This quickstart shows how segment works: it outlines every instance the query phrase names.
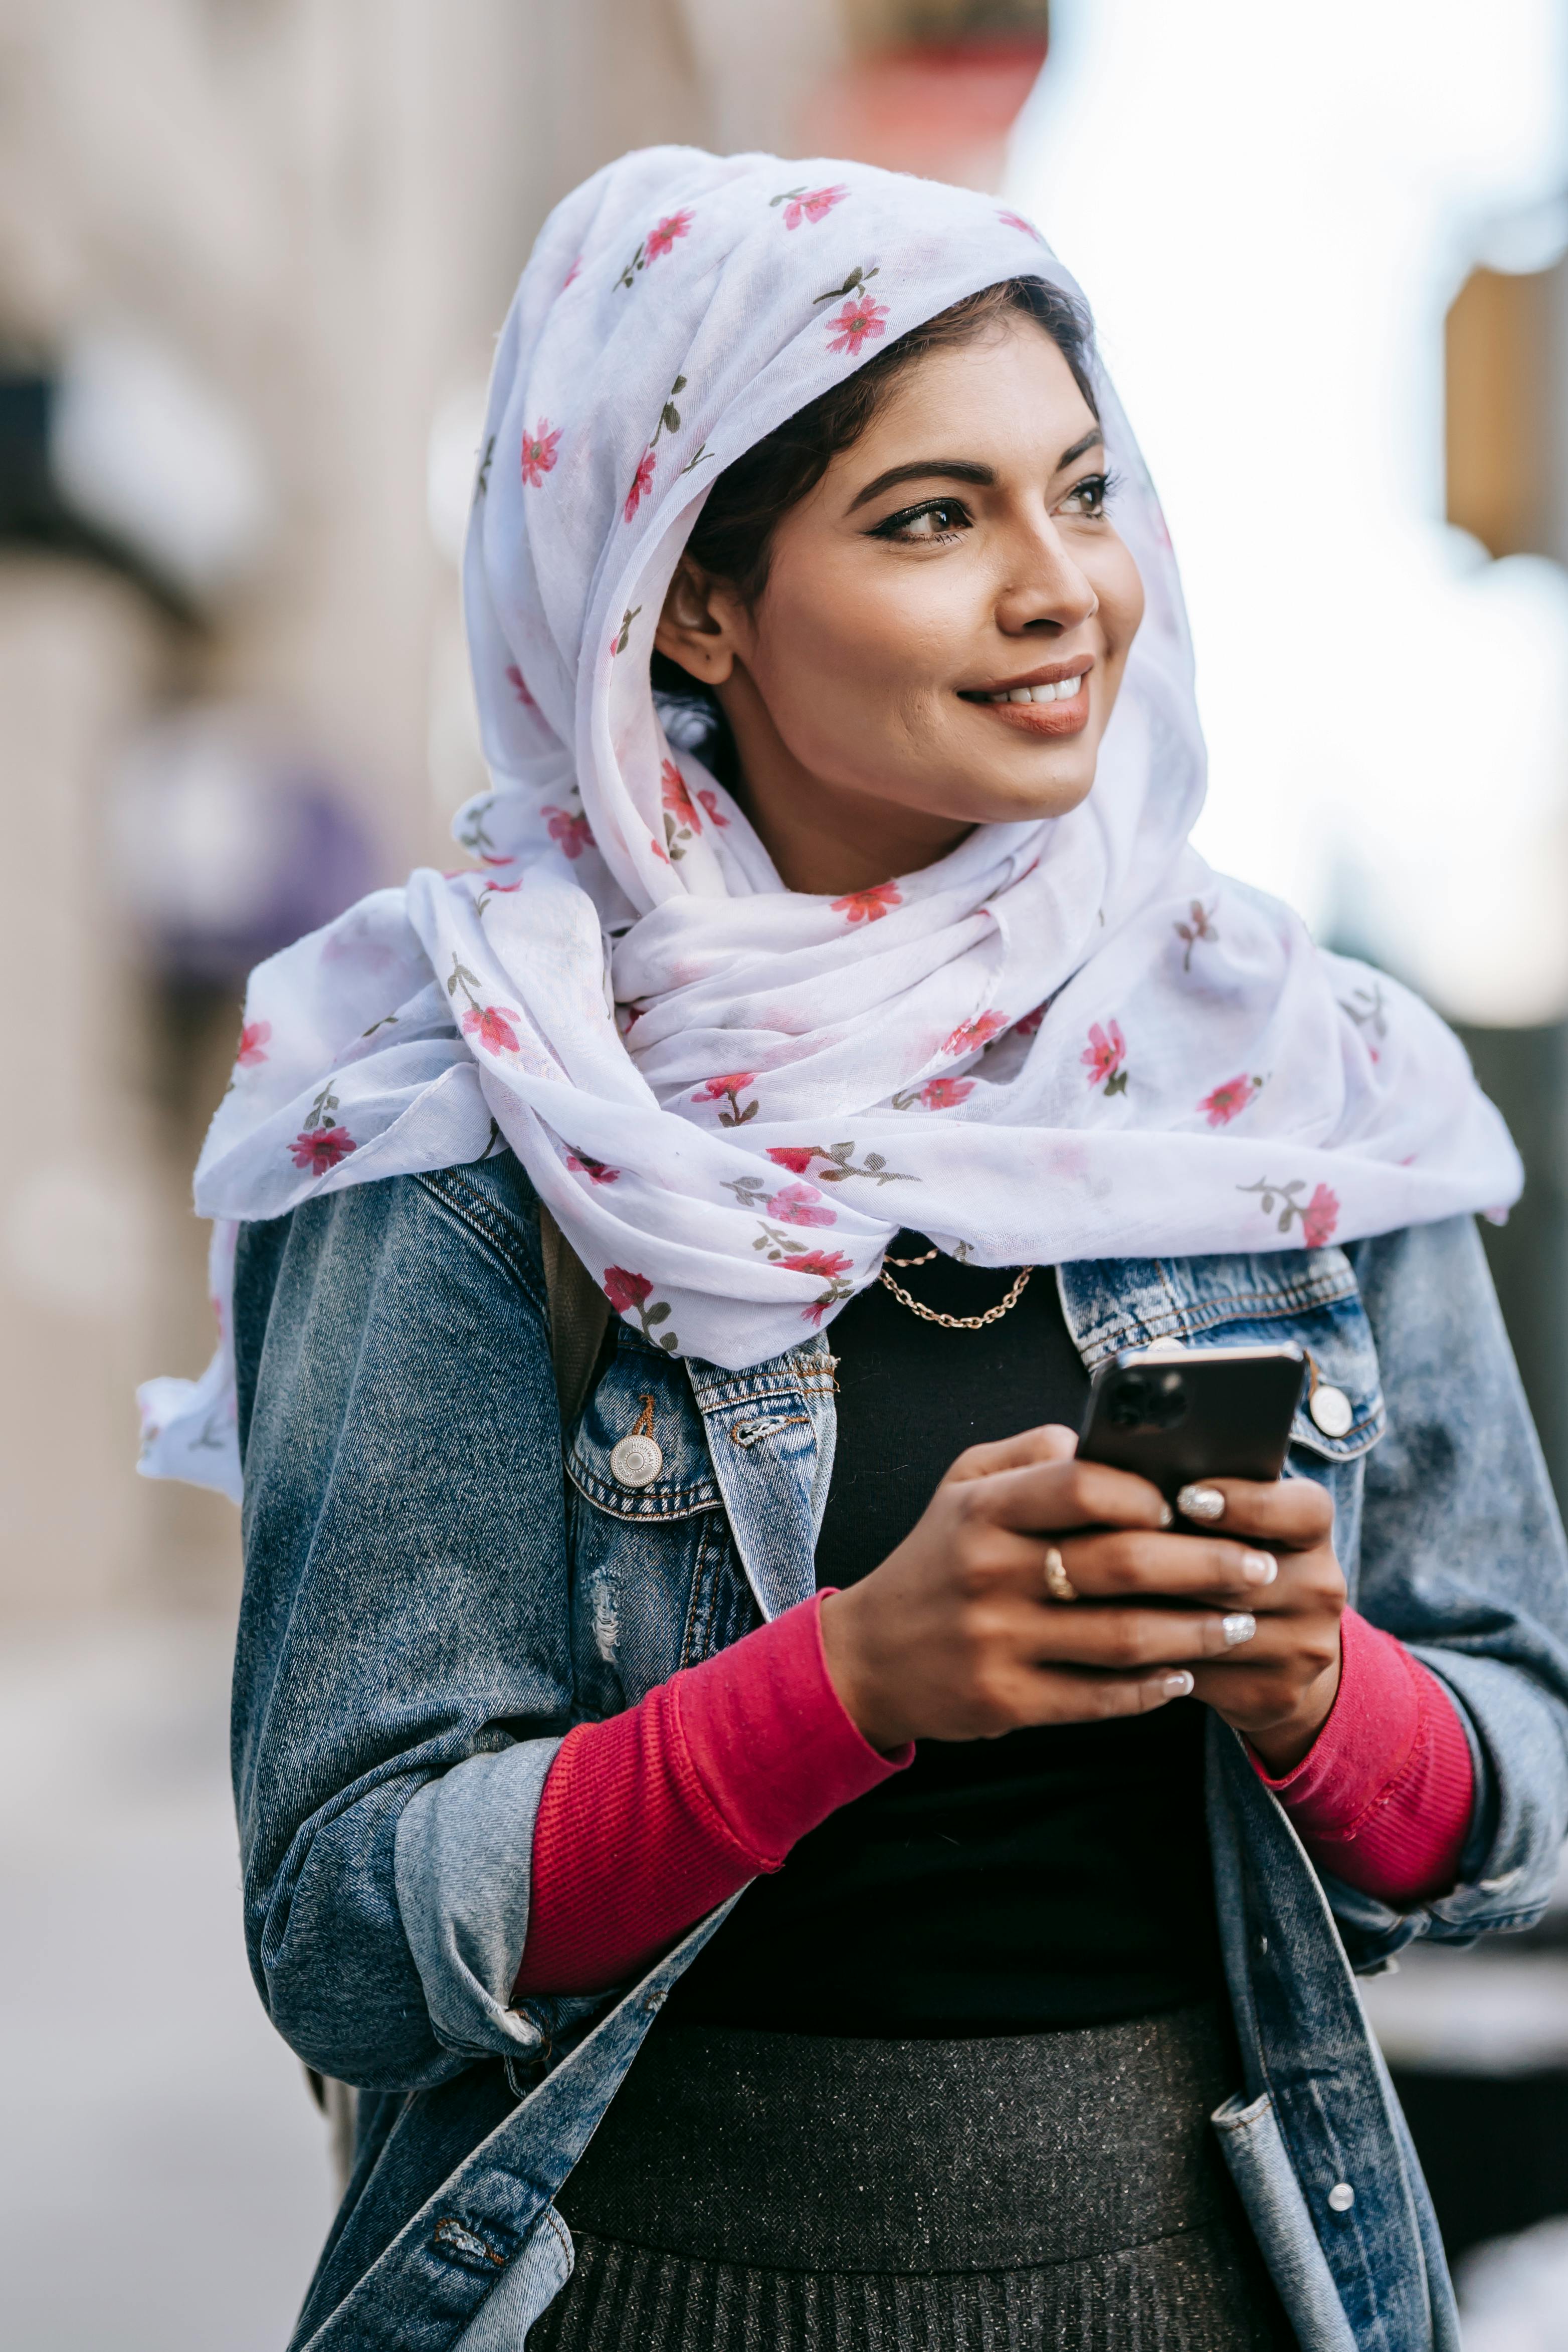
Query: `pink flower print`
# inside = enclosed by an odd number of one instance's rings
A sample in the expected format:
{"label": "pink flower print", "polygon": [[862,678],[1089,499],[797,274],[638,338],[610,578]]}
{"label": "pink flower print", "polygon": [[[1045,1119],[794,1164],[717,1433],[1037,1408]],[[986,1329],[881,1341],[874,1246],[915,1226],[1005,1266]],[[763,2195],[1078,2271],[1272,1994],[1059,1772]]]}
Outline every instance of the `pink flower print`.
{"label": "pink flower print", "polygon": [[540,417],[531,436],[525,432],[521,446],[521,478],[526,488],[542,486],[544,475],[554,468],[563,428],[551,429],[547,417]]}
{"label": "pink flower print", "polygon": [[804,223],[815,224],[825,218],[835,206],[847,197],[849,192],[847,185],[837,184],[810,191],[793,194],[784,200],[784,222],[786,230],[794,230]]}
{"label": "pink flower print", "polygon": [[998,209],[996,216],[1003,225],[1019,231],[1042,245],[1046,242],[1040,231],[1029,221],[1016,212]]}
{"label": "pink flower print", "polygon": [[[920,1181],[907,1172],[889,1170],[882,1154],[868,1150],[860,1166],[854,1163],[855,1144],[852,1139],[828,1147],[766,1147],[768,1158],[794,1172],[804,1174],[815,1160],[824,1163],[816,1171],[819,1182],[835,1182],[860,1177],[875,1181],[879,1188],[892,1181]],[[752,1196],[763,1190],[759,1179],[748,1176],[730,1184],[747,1208],[756,1205]],[[803,1188],[787,1188],[782,1198]]]}
{"label": "pink flower print", "polygon": [[644,454],[640,460],[623,508],[624,520],[627,524],[632,521],[645,494],[650,490],[656,462],[656,453],[650,447]]}
{"label": "pink flower print", "polygon": [[1126,1051],[1125,1039],[1118,1023],[1113,1019],[1104,1026],[1096,1023],[1089,1027],[1088,1049],[1079,1057],[1090,1072],[1088,1082],[1091,1089],[1102,1086],[1107,1096],[1127,1091],[1128,1073],[1124,1066]]}
{"label": "pink flower print", "polygon": [[829,1286],[802,1311],[803,1318],[818,1327],[826,1311],[849,1293],[853,1286],[847,1278],[854,1270],[854,1259],[841,1252],[815,1250],[783,1255],[773,1260],[788,1270],[820,1276]]}
{"label": "pink flower print", "polygon": [[1198,1106],[1206,1115],[1211,1129],[1226,1125],[1247,1107],[1261,1087],[1261,1079],[1241,1074],[1215,1087]]}
{"label": "pink flower print", "polygon": [[853,1270],[853,1258],[840,1252],[816,1249],[785,1256],[776,1262],[792,1271],[820,1276],[826,1279],[832,1280]]}
{"label": "pink flower print", "polygon": [[[606,1268],[602,1286],[613,1311],[618,1316],[635,1310],[645,1337],[654,1339],[653,1326],[668,1319],[671,1309],[667,1300],[648,1304],[653,1286],[648,1276],[617,1266]],[[658,1336],[656,1345],[670,1353],[679,1352],[679,1342],[671,1331]]]}
{"label": "pink flower print", "polygon": [[875,921],[903,902],[897,885],[889,882],[852,892],[833,901],[831,910],[846,915],[850,924]]}
{"label": "pink flower print", "polygon": [[795,1183],[783,1188],[766,1202],[767,1213],[783,1223],[806,1226],[830,1226],[836,1223],[836,1213],[826,1206],[816,1188],[805,1183]]}
{"label": "pink flower print", "polygon": [[646,239],[646,259],[649,262],[670,252],[677,239],[683,238],[688,235],[693,215],[689,209],[683,210],[660,219]]}
{"label": "pink flower print", "polygon": [[1300,1213],[1302,1237],[1308,1249],[1313,1249],[1326,1245],[1331,1238],[1337,1225],[1340,1205],[1336,1195],[1327,1185],[1319,1182],[1310,1199]]}
{"label": "pink flower print", "polygon": [[1014,1025],[1015,1034],[1023,1037],[1030,1037],[1037,1033],[1043,1023],[1047,1007],[1048,999],[1022,1016]]}
{"label": "pink flower print", "polygon": [[737,1097],[755,1084],[755,1074],[737,1072],[710,1078],[692,1095],[691,1099],[694,1103],[715,1102],[728,1099],[730,1109],[720,1113],[720,1124],[724,1127],[738,1127],[756,1116],[760,1107],[755,1098],[742,1107]]}
{"label": "pink flower print", "polygon": [[939,1110],[958,1106],[974,1090],[974,1082],[966,1078],[943,1076],[931,1079],[921,1086],[896,1092],[890,1097],[891,1108],[900,1112],[910,1110],[918,1105],[928,1109]]}
{"label": "pink flower print", "polygon": [[944,1042],[941,1051],[952,1056],[965,1054],[985,1045],[1009,1026],[1009,1018],[1004,1012],[992,1010],[960,1024]]}
{"label": "pink flower print", "polygon": [[1237,1189],[1258,1196],[1261,1211],[1271,1218],[1278,1208],[1277,1231],[1287,1235],[1299,1220],[1302,1243],[1309,1249],[1325,1246],[1336,1230],[1340,1209],[1338,1198],[1327,1185],[1320,1182],[1305,1202],[1297,1197],[1305,1191],[1306,1179],[1295,1179],[1283,1183],[1272,1179],[1262,1179]]}
{"label": "pink flower print", "polygon": [[617,1180],[620,1171],[585,1154],[568,1152],[566,1161],[569,1170],[586,1173],[595,1185],[611,1183]]}
{"label": "pink flower print", "polygon": [[316,1176],[327,1173],[358,1147],[347,1129],[340,1125],[300,1130],[289,1149],[295,1167]]}
{"label": "pink flower print", "polygon": [[675,762],[667,758],[662,761],[660,773],[662,807],[677,814],[682,823],[700,831],[700,822],[681,773]]}
{"label": "pink flower print", "polygon": [[475,1036],[484,1049],[493,1054],[518,1050],[519,1039],[510,1023],[521,1017],[513,1008],[470,1006],[462,1015],[461,1026],[465,1034]]}
{"label": "pink flower print", "polygon": [[336,1122],[340,1103],[330,1080],[312,1100],[310,1115],[291,1146],[288,1147],[295,1167],[319,1176],[329,1171],[358,1147],[347,1129]]}
{"label": "pink flower print", "polygon": [[701,823],[679,770],[672,760],[666,758],[661,762],[660,779],[666,846],[671,861],[683,857],[687,846],[701,829]]}
{"label": "pink flower print", "polygon": [[272,1035],[271,1024],[264,1019],[242,1025],[236,1058],[238,1066],[249,1068],[258,1066],[268,1058],[265,1049]]}
{"label": "pink flower print", "polygon": [[602,1287],[614,1312],[622,1314],[643,1304],[651,1295],[653,1285],[647,1276],[616,1266],[610,1266],[605,1271]]}
{"label": "pink flower print", "polygon": [[705,811],[710,820],[716,827],[722,828],[727,827],[729,821],[718,806],[716,793],[713,789],[699,788],[696,796]]}
{"label": "pink flower print", "polygon": [[515,663],[507,667],[504,674],[520,705],[528,709],[537,712],[539,707],[526,682],[519,667]]}
{"label": "pink flower print", "polygon": [[563,293],[575,281],[581,271],[583,257],[579,255],[574,261],[566,277],[563,281],[561,289]]}
{"label": "pink flower print", "polygon": [[858,356],[864,343],[883,336],[889,309],[863,293],[846,302],[840,312],[827,321],[830,332],[829,351]]}
{"label": "pink flower print", "polygon": [[1212,920],[1218,904],[1217,898],[1213,906],[1205,908],[1198,898],[1190,902],[1190,919],[1186,922],[1176,921],[1173,926],[1175,934],[1184,944],[1183,969],[1184,973],[1190,972],[1194,950],[1199,943],[1216,943],[1220,936]]}
{"label": "pink flower print", "polygon": [[506,885],[488,879],[482,883],[474,901],[477,913],[481,922],[495,897],[514,894],[522,887],[521,879]]}
{"label": "pink flower print", "polygon": [[547,804],[542,811],[550,836],[560,847],[568,859],[574,861],[587,849],[594,845],[592,833],[586,816],[580,813],[573,813]]}

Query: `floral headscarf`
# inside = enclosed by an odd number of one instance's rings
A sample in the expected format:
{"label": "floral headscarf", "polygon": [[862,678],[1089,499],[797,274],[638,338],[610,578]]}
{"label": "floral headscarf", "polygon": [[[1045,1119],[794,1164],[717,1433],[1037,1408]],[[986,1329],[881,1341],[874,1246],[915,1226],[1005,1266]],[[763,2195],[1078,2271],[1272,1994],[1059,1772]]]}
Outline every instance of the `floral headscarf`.
{"label": "floral headscarf", "polygon": [[[1142,571],[1148,603],[1089,800],[1063,818],[980,826],[936,865],[837,898],[788,892],[735,800],[660,726],[648,661],[664,593],[709,484],[742,451],[888,342],[982,287],[1030,272],[1077,291],[1031,225],[982,195],[850,164],[657,149],[626,156],[567,197],[543,227],[500,340],[464,568],[470,649],[492,786],[456,823],[473,868],[374,894],[252,975],[237,1065],[197,1168],[197,1208],[218,1222],[214,1287],[224,1314],[235,1220],[269,1218],[342,1186],[469,1161],[509,1144],[614,1309],[663,1349],[738,1369],[792,1347],[874,1278],[900,1224],[980,1265],[1321,1246],[1513,1199],[1517,1156],[1450,1033],[1396,983],[1317,948],[1287,907],[1213,873],[1186,843],[1204,794],[1204,760],[1177,572],[1154,494],[1113,391],[1100,380],[1101,416],[1122,490],[1115,519]],[[223,1350],[202,1383],[150,1382],[145,1468],[237,1488],[230,1375]]]}

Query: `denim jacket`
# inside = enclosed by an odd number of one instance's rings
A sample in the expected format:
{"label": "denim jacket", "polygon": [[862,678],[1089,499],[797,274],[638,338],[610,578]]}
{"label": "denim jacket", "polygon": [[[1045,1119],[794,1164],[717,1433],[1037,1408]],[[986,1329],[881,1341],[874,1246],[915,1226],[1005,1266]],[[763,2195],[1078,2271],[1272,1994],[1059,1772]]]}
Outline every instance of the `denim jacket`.
{"label": "denim jacket", "polygon": [[[527,1929],[532,1826],[548,1767],[569,1727],[631,1706],[652,1686],[808,1595],[835,1445],[831,1331],[742,1373],[665,1354],[623,1324],[594,1393],[562,1440],[535,1201],[518,1163],[505,1151],[469,1166],[351,1188],[243,1233],[235,1302],[247,1572],[235,1682],[234,1752],[249,1959],[268,2014],[308,2065],[361,2088],[356,2165],[292,2338],[291,2352],[512,2352],[571,2272],[571,2238],[553,2204],[672,1985],[731,1907],[721,1906],[639,1980],[596,1998],[510,1999]],[[1088,1367],[1124,1346],[1297,1339],[1354,1409],[1342,1436],[1298,1417],[1289,1470],[1329,1487],[1351,1598],[1441,1677],[1468,1733],[1479,1800],[1457,1890],[1400,1913],[1316,1871],[1234,1732],[1210,1717],[1205,1793],[1215,1894],[1244,2077],[1215,2127],[1300,2341],[1318,2352],[1455,2352],[1455,2310],[1426,2189],[1353,1981],[1420,1936],[1453,1943],[1533,1924],[1545,1904],[1568,1820],[1568,1588],[1563,1537],[1473,1224],[1467,1218],[1310,1253],[1068,1264],[1058,1273],[1068,1325]],[[622,1486],[609,1458],[651,1395],[663,1469],[648,1486]]]}

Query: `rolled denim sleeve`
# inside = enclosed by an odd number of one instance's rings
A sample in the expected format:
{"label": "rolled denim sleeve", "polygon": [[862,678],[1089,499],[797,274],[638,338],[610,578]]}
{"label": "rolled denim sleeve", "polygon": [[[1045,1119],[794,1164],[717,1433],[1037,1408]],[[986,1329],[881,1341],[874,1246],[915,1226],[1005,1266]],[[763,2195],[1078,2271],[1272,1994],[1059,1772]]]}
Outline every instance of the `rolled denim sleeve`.
{"label": "rolled denim sleeve", "polygon": [[536,1229],[510,1160],[351,1188],[243,1233],[237,1270],[236,1318],[247,1565],[235,1682],[234,1759],[250,1965],[272,2021],[309,2065],[363,2088],[404,2092],[442,2081],[487,2053],[518,2054],[539,2045],[538,2026],[505,2006],[526,1933],[529,1854],[540,1790],[571,1713],[572,1678],[559,1423]]}
{"label": "rolled denim sleeve", "polygon": [[532,1839],[544,1782],[560,1743],[554,1739],[521,1742],[500,1754],[474,1756],[419,1790],[404,1810],[396,1832],[395,1872],[399,1906],[437,2032],[446,2046],[479,2056],[535,2050],[539,2036],[534,2023],[511,2007],[510,1998],[526,1939],[530,1905]]}
{"label": "rolled denim sleeve", "polygon": [[1370,1621],[1403,1640],[1447,1687],[1467,1733],[1476,1773],[1476,1806],[1458,1886],[1448,1895],[1405,1914],[1330,1879],[1327,1887],[1356,1966],[1373,1966],[1419,1934],[1453,1943],[1534,1924],[1551,1892],[1568,1822],[1568,1549],[1474,1221],[1463,1217],[1375,1238],[1351,1251],[1377,1346],[1389,1427],[1367,1462],[1356,1605]]}

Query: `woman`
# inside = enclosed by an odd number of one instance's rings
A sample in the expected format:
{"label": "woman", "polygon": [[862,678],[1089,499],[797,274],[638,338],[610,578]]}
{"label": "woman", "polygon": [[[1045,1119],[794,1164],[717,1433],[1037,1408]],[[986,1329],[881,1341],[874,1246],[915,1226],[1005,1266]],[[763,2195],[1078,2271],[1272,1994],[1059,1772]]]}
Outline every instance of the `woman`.
{"label": "woman", "polygon": [[[1186,845],[1203,776],[1179,588],[1158,510],[1069,283],[1027,225],[980,197],[858,168],[659,151],[628,157],[570,197],[544,228],[500,345],[469,541],[466,601],[493,790],[458,823],[476,869],[376,896],[254,976],[237,1073],[203,1159],[201,1206],[241,1226],[232,1320],[248,1562],[235,1726],[251,1960],[270,2015],[310,2066],[360,2088],[356,2165],[294,2344],[531,2347],[1453,2346],[1454,2311],[1424,2187],[1346,1969],[1538,1916],[1568,1812],[1568,1593],[1561,1536],[1468,1213],[1513,1197],[1517,1162],[1452,1038],[1395,984],[1316,950],[1286,909],[1211,873]],[[1295,1339],[1311,1368],[1284,1481],[1216,1480],[1178,1496],[1074,1458],[1089,1370],[1118,1348]],[[222,1433],[223,1361],[192,1398],[158,1395],[153,1466],[188,1468]]]}

